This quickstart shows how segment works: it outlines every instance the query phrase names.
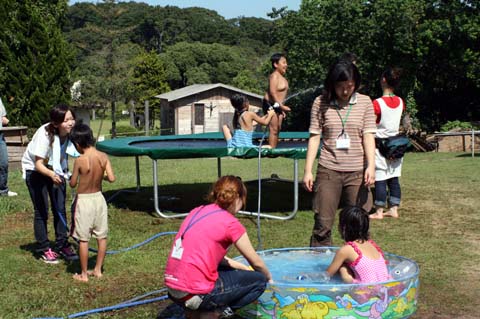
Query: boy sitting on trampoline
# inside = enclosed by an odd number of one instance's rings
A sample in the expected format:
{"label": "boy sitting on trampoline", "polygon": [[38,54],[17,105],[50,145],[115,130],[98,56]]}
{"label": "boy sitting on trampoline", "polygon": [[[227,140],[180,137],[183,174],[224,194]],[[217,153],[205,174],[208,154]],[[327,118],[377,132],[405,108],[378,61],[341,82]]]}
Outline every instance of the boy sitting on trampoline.
{"label": "boy sitting on trampoline", "polygon": [[[110,182],[115,182],[115,177],[108,157],[105,153],[97,151],[94,145],[94,140],[92,132],[88,125],[81,123],[77,123],[74,127],[71,133],[71,139],[81,156],[75,160],[73,171],[70,181],[70,187],[76,187],[78,182],[77,194],[72,207],[72,217],[74,221],[71,231],[72,236],[79,240],[79,253],[81,269],[81,274],[74,274],[73,278],[79,281],[88,282],[88,276],[102,277],[102,267],[106,251],[108,226],[107,221],[108,218],[106,202],[101,190],[102,180],[104,179]],[[88,261],[88,242],[92,235],[97,238],[98,248],[96,263],[95,267],[93,271],[87,271]]]}
{"label": "boy sitting on trampoline", "polygon": [[252,142],[253,134],[253,121],[263,125],[268,125],[270,121],[275,113],[274,109],[269,109],[266,115],[262,117],[258,116],[255,112],[249,111],[249,101],[245,96],[238,94],[231,96],[230,101],[235,110],[235,111],[232,123],[234,128],[233,136],[227,125],[223,125],[223,133],[227,143],[227,147],[231,148],[234,147],[256,147]]}

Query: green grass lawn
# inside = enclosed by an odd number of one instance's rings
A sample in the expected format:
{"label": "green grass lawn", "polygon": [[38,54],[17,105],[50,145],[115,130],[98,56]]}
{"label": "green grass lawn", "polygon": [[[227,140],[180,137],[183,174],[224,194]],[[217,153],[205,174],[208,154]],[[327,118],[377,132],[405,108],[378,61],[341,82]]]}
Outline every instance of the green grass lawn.
{"label": "green grass lawn", "polygon": [[[472,158],[467,154],[451,153],[408,153],[406,157],[401,181],[403,196],[399,219],[387,219],[372,222],[371,235],[385,251],[414,259],[420,266],[420,286],[419,309],[414,318],[473,318],[478,312],[478,299],[480,292],[478,265],[480,261],[480,212],[479,208],[480,156]],[[20,194],[14,198],[0,198],[0,292],[0,318],[64,317],[74,313],[117,304],[143,294],[163,288],[163,274],[166,257],[171,244],[171,236],[159,238],[146,245],[128,252],[106,256],[104,277],[100,280],[92,280],[87,284],[72,281],[72,274],[79,271],[79,263],[48,265],[35,258],[32,252],[34,246],[32,205],[20,171],[10,171],[9,187]],[[177,231],[181,219],[162,219],[154,216],[151,160],[141,157],[141,178],[142,188],[140,193],[122,193],[109,207],[109,251],[134,245],[160,232]],[[160,160],[160,194],[168,199],[160,204],[162,209],[185,212],[202,202],[210,185],[217,177],[216,159],[197,159],[193,160]],[[308,246],[313,220],[311,209],[311,195],[302,191],[300,195],[300,210],[294,219],[289,221],[261,220],[261,237],[264,248]],[[111,158],[118,182],[103,185],[107,197],[122,189],[135,189],[134,158]],[[288,211],[292,206],[292,191],[288,185],[266,185],[263,190],[262,211],[277,211],[285,206]],[[87,318],[155,318],[167,303],[160,302],[118,311],[92,315]],[[240,175],[243,180],[255,179],[257,175],[257,160],[223,159],[222,174]],[[287,158],[265,159],[262,163],[263,176],[267,177],[274,173],[286,178],[293,178],[292,161]],[[247,229],[254,246],[258,244],[255,218],[239,217]],[[256,211],[257,206],[255,183],[249,183],[249,208]],[[341,245],[338,233],[334,232],[335,244]],[[94,265],[95,255],[91,254],[90,264]],[[304,161],[300,161],[299,169],[302,173]],[[49,220],[51,240],[54,237]]]}

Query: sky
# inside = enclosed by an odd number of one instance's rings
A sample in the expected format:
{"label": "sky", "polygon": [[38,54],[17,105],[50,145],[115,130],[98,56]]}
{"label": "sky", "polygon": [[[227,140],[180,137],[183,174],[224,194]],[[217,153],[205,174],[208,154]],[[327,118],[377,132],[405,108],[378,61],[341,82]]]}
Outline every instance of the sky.
{"label": "sky", "polygon": [[[177,6],[181,8],[190,7],[201,7],[217,11],[219,14],[227,19],[234,18],[241,16],[250,17],[258,17],[268,19],[267,13],[271,12],[272,6],[278,9],[286,6],[290,10],[298,11],[301,1],[302,0],[218,0],[142,0],[144,1],[135,0],[135,2],[143,2],[152,5],[157,5],[164,6],[168,5],[173,6]],[[69,4],[71,5],[77,2],[90,2],[95,3],[103,1],[98,0],[69,0]]]}

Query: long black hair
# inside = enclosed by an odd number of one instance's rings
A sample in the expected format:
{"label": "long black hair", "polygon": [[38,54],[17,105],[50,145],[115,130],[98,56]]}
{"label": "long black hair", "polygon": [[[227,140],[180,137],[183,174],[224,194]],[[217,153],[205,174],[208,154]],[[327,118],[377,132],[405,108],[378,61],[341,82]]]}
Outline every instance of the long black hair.
{"label": "long black hair", "polygon": [[248,103],[248,99],[246,96],[239,94],[234,94],[230,99],[230,101],[235,110],[233,119],[232,120],[232,124],[235,129],[240,128],[239,122],[239,118],[241,114],[245,111],[245,104]]}

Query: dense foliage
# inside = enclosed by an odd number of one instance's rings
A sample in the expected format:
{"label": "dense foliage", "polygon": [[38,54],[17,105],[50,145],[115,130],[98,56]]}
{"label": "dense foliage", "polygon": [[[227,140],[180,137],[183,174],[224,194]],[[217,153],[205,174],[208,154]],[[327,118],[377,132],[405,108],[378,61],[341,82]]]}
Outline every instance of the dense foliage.
{"label": "dense foliage", "polygon": [[23,1],[0,1],[0,95],[8,110],[11,123],[22,124],[29,126],[37,127],[48,119],[48,111],[52,105],[69,101],[70,68],[72,56],[70,46],[65,40],[60,28],[67,8],[67,0],[45,1],[27,0]]}
{"label": "dense foliage", "polygon": [[[80,104],[111,106],[114,115],[116,103],[122,105],[135,101],[139,105],[154,95],[195,83],[223,83],[261,94],[265,88],[269,69],[269,56],[276,51],[286,51],[289,64],[288,77],[291,95],[321,85],[329,65],[344,52],[354,52],[359,58],[358,65],[363,77],[362,92],[374,98],[381,94],[377,78],[386,66],[401,66],[405,71],[399,94],[404,98],[416,124],[426,130],[438,130],[445,122],[457,120],[471,122],[480,119],[480,13],[478,1],[464,0],[443,1],[433,0],[303,0],[299,12],[279,8],[269,13],[272,20],[244,17],[227,20],[214,11],[195,7],[183,9],[173,6],[152,6],[142,3],[105,0],[100,3],[78,3],[68,8],[66,0],[46,1],[0,1],[0,94],[8,109],[13,123],[37,126],[46,119],[46,111],[51,105],[69,100],[69,88],[75,81],[82,80]],[[321,91],[313,89],[288,101],[294,110],[287,120],[288,130],[307,130],[311,99]]]}

